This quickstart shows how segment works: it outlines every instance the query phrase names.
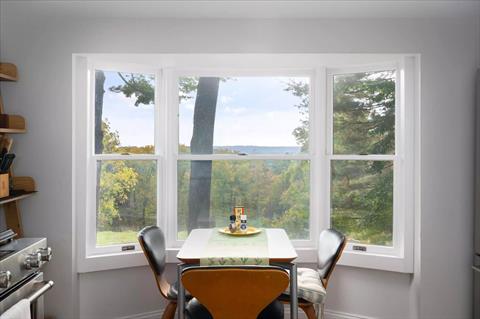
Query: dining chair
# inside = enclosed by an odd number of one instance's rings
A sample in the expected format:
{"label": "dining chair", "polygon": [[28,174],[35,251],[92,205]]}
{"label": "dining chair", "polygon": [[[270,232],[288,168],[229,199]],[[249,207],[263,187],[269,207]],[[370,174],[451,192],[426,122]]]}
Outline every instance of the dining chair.
{"label": "dining chair", "polygon": [[[333,229],[328,229],[321,232],[318,243],[317,264],[317,269],[301,268],[297,268],[297,285],[298,305],[305,313],[308,319],[317,319],[317,314],[316,305],[320,305],[320,318],[324,318],[324,304],[326,296],[326,291],[329,280],[338,261],[341,256],[347,242],[345,236],[341,233]],[[289,288],[284,292],[279,299],[285,303],[290,303]]]}
{"label": "dining chair", "polygon": [[289,276],[286,270],[279,267],[267,266],[215,266],[213,267],[199,267],[187,268],[183,271],[181,279],[184,286],[195,298],[190,301],[186,308],[186,315],[188,319],[283,319],[283,304],[276,300],[287,287],[289,282]]}
{"label": "dining chair", "polygon": [[161,295],[168,301],[167,307],[165,308],[162,319],[174,319],[177,303],[178,283],[170,284],[168,283],[163,275],[166,264],[166,253],[165,238],[161,229],[156,226],[147,226],[140,231],[137,236],[143,251],[154,274],[155,280]]}

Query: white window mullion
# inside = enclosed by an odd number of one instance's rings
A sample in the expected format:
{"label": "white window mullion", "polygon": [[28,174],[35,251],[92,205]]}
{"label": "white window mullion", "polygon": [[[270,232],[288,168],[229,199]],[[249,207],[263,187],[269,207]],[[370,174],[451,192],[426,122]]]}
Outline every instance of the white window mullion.
{"label": "white window mullion", "polygon": [[156,216],[157,224],[160,228],[165,229],[165,213],[168,209],[165,205],[165,190],[167,186],[164,176],[165,162],[165,150],[166,132],[164,123],[166,122],[166,107],[165,98],[166,96],[164,75],[161,69],[155,71],[155,106],[156,104],[155,113],[154,136],[155,146],[155,155],[158,156],[156,163],[157,172],[156,170],[157,187]]}
{"label": "white window mullion", "polygon": [[311,160],[311,154],[290,155],[286,154],[274,154],[270,155],[266,154],[250,155],[226,154],[179,154],[177,158],[179,160],[200,161],[223,160],[233,161],[240,160]]}
{"label": "white window mullion", "polygon": [[166,234],[168,247],[176,248],[181,247],[181,243],[177,239],[178,230],[177,197],[177,169],[178,147],[178,131],[179,127],[178,120],[178,112],[179,108],[178,103],[179,96],[178,75],[171,69],[164,69],[167,97],[166,95],[167,115],[167,121],[165,125],[167,132],[166,148],[167,152],[166,157],[166,167],[165,176],[168,187],[165,192],[167,209],[166,218],[167,231]]}
{"label": "white window mullion", "polygon": [[327,172],[325,168],[327,162],[326,153],[327,141],[326,112],[326,99],[327,95],[326,88],[326,67],[320,67],[315,69],[315,79],[312,88],[312,94],[313,100],[311,105],[312,111],[310,125],[312,130],[310,135],[311,141],[313,157],[311,163],[311,177],[313,181],[310,195],[311,199],[311,214],[313,217],[313,224],[311,224],[312,238],[314,242],[314,247],[317,247],[318,241],[318,237],[321,231],[329,227],[329,213],[326,209],[326,204],[328,201],[328,190],[325,181],[327,178]]}
{"label": "white window mullion", "polygon": [[349,160],[368,161],[391,161],[395,160],[398,156],[391,154],[393,155],[345,155],[341,154],[343,155],[331,155],[330,154],[329,159],[334,160]]}
{"label": "white window mullion", "polygon": [[87,116],[88,120],[87,129],[87,189],[86,193],[87,195],[86,229],[86,255],[88,256],[94,253],[96,245],[96,215],[97,210],[96,203],[96,176],[97,170],[96,168],[97,162],[94,157],[95,153],[95,136],[94,132],[95,114],[94,105],[95,107],[95,90],[96,72],[93,64],[89,63],[90,80],[89,87],[89,98],[87,110]]}
{"label": "white window mullion", "polygon": [[126,160],[124,161],[133,160],[158,160],[162,157],[160,155],[152,154],[130,154],[126,155],[118,154],[98,154],[91,157],[95,159],[95,160],[100,161],[121,160]]}
{"label": "white window mullion", "polygon": [[396,255],[404,255],[405,227],[404,218],[406,214],[404,205],[405,199],[404,194],[405,180],[404,176],[405,172],[404,168],[404,153],[405,147],[404,143],[405,139],[405,128],[404,123],[405,107],[403,98],[404,94],[404,85],[402,84],[404,80],[404,67],[403,62],[396,66],[395,81],[395,152],[393,186],[393,225],[392,240]]}

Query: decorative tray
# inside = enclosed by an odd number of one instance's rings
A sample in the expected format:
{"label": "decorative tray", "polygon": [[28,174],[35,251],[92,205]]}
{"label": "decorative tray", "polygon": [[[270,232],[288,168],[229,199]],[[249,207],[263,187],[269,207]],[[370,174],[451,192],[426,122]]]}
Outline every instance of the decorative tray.
{"label": "decorative tray", "polygon": [[248,226],[246,232],[237,231],[233,233],[231,232],[230,231],[228,227],[223,228],[219,228],[218,231],[221,233],[233,236],[247,236],[257,234],[261,232],[262,230],[262,229],[249,226]]}

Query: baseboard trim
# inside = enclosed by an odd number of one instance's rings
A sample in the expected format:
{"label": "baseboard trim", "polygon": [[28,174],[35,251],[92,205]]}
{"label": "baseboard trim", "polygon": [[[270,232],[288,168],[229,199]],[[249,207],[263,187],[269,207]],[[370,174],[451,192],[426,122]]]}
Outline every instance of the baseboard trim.
{"label": "baseboard trim", "polygon": [[159,309],[161,310],[156,310],[154,311],[137,314],[130,315],[128,316],[117,317],[116,319],[156,319],[161,318],[161,317],[163,313],[164,309]]}
{"label": "baseboard trim", "polygon": [[[374,318],[360,315],[330,310],[325,310],[325,319],[376,319]],[[126,316],[119,317],[116,319],[156,319],[161,318],[163,313],[163,309],[159,310]],[[304,313],[300,309],[299,314],[299,319],[305,319],[306,317]],[[285,308],[285,318],[288,319],[290,313],[289,308]]]}
{"label": "baseboard trim", "polygon": [[376,319],[374,318],[361,315],[348,313],[330,310],[325,310],[325,313],[326,319]]}
{"label": "baseboard trim", "polygon": [[[325,319],[376,319],[374,318],[361,315],[343,312],[325,309]],[[299,309],[298,318],[301,319],[305,319],[307,318],[305,314],[302,310]],[[285,318],[288,319],[290,316],[290,311],[289,307],[286,307],[285,312]]]}

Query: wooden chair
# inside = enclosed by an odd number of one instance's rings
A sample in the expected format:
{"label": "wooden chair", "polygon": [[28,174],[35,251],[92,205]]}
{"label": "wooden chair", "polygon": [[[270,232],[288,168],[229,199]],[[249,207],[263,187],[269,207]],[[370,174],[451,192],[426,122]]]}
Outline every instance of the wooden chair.
{"label": "wooden chair", "polygon": [[[337,263],[341,256],[346,245],[346,239],[344,235],[333,229],[328,229],[321,232],[319,237],[318,248],[318,259],[317,270],[306,268],[298,268],[297,271],[298,302],[299,306],[305,313],[308,319],[317,319],[317,314],[315,309],[315,305],[320,305],[321,318],[324,318],[324,301],[329,280]],[[290,303],[290,297],[287,290],[279,299],[285,303]]]}
{"label": "wooden chair", "polygon": [[153,272],[160,293],[168,302],[167,306],[163,314],[162,319],[174,319],[177,303],[177,298],[178,286],[175,282],[173,285],[169,284],[163,276],[162,276],[165,270],[166,262],[166,255],[165,238],[161,229],[156,226],[147,226],[140,231],[137,236],[143,251]]}
{"label": "wooden chair", "polygon": [[[224,267],[198,267],[185,269],[181,279],[184,286],[195,298],[187,306],[187,317],[194,319],[245,319],[269,318],[267,319],[283,319],[283,305],[275,299],[288,287],[289,279],[288,273],[284,269],[277,267],[238,266]],[[199,311],[196,299],[206,308],[207,312]]]}

